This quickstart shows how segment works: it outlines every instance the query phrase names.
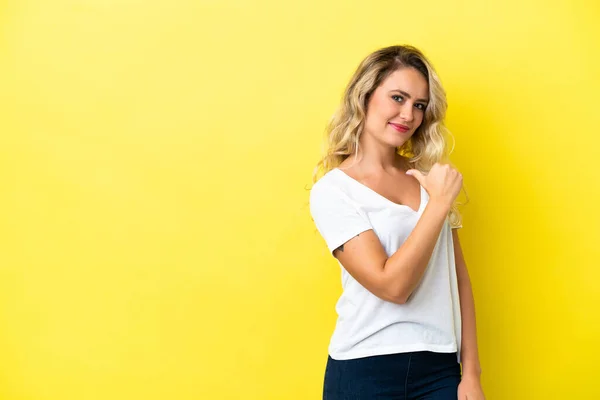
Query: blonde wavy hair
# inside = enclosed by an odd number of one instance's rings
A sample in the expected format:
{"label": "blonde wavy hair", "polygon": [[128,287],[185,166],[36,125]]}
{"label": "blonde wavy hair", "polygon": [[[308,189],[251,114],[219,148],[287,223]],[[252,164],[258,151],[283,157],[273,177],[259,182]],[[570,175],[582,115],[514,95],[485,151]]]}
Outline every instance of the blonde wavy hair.
{"label": "blonde wavy hair", "polygon": [[[453,150],[448,150],[446,137],[451,134],[444,124],[447,107],[446,95],[439,78],[433,67],[421,51],[410,45],[397,45],[379,49],[367,56],[358,66],[346,88],[340,105],[327,125],[323,151],[323,156],[316,166],[313,173],[313,184],[320,176],[337,167],[349,156],[358,153],[360,137],[363,131],[369,98],[378,86],[392,73],[402,68],[414,68],[426,78],[429,88],[429,100],[422,123],[409,140],[402,146],[398,148],[398,154],[407,157],[410,167],[427,174],[436,162],[450,164],[449,155]],[[466,203],[454,202],[449,214],[450,223],[452,227],[462,226],[462,219],[457,207]]]}

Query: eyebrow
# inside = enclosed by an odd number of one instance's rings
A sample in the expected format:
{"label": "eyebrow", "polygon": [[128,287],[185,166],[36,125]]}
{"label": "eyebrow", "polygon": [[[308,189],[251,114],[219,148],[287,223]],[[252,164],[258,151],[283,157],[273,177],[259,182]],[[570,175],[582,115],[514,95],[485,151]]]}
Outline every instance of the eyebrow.
{"label": "eyebrow", "polygon": [[[408,93],[398,89],[393,89],[395,90],[391,90],[390,93],[393,92],[398,92],[405,96],[407,98],[413,98]],[[416,101],[418,101],[427,103],[430,101],[427,99],[416,99]]]}

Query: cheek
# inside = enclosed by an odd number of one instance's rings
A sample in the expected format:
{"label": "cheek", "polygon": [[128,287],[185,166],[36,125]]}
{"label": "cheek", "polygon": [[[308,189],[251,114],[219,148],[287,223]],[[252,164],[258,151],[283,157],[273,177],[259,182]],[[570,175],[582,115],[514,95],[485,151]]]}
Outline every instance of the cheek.
{"label": "cheek", "polygon": [[424,119],[424,111],[418,111],[413,115],[415,115],[415,119],[418,124],[421,125]]}
{"label": "cheek", "polygon": [[369,113],[368,117],[375,123],[385,123],[394,116],[398,112],[395,106],[385,99],[374,98],[370,104],[368,112]]}
{"label": "cheek", "polygon": [[371,99],[366,110],[365,123],[367,127],[373,127],[376,123],[376,122],[379,118],[378,113],[379,115],[379,106],[377,102],[372,99]]}

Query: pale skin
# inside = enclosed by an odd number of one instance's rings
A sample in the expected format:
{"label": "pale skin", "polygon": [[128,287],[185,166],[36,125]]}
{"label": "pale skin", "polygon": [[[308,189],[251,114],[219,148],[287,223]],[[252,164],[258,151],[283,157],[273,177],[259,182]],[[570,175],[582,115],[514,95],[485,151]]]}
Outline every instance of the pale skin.
{"label": "pale skin", "polygon": [[[421,201],[419,184],[423,186],[429,195],[429,201],[411,234],[395,253],[388,257],[378,238],[371,229],[347,241],[332,253],[353,277],[367,289],[384,300],[400,304],[407,303],[423,276],[448,213],[462,186],[462,175],[449,165],[435,164],[426,176],[410,166],[407,159],[397,154],[396,149],[410,139],[422,122],[429,99],[429,89],[425,77],[418,71],[412,68],[404,68],[394,72],[384,80],[369,98],[364,128],[360,138],[358,156],[350,156],[339,166],[345,173],[390,200],[417,210]],[[484,400],[484,396],[480,381],[481,370],[478,353],[474,303],[472,289],[457,230],[452,231],[462,318],[462,378],[458,390],[458,400]],[[400,125],[408,129],[404,132],[399,129]]]}

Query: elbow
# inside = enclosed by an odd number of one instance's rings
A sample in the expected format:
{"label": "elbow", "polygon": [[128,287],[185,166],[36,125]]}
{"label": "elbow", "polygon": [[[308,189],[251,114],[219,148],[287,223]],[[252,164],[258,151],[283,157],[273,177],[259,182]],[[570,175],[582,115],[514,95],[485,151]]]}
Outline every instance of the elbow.
{"label": "elbow", "polygon": [[387,268],[387,261],[383,267],[383,271],[378,281],[379,287],[383,293],[382,299],[399,305],[403,305],[410,301],[413,292],[416,288],[416,285],[412,282],[413,278],[412,275],[406,273],[400,274],[392,272],[392,268]]}
{"label": "elbow", "polygon": [[392,303],[402,305],[407,303],[410,297],[411,293],[411,292],[403,288],[395,288],[397,289],[389,290],[386,296],[385,300],[392,302]]}
{"label": "elbow", "polygon": [[396,279],[390,279],[390,277],[384,275],[380,281],[380,286],[381,294],[380,298],[387,301],[397,304],[402,305],[407,303],[412,293],[412,291],[405,279],[399,281]]}
{"label": "elbow", "polygon": [[402,305],[406,304],[408,301],[409,296],[397,295],[388,300],[395,304]]}

